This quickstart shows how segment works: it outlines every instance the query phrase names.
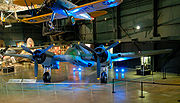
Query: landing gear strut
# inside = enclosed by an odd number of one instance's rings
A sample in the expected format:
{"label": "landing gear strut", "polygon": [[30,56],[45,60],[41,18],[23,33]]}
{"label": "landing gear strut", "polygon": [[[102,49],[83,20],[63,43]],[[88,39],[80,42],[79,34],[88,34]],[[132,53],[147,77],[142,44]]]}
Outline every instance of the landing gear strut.
{"label": "landing gear strut", "polygon": [[73,16],[69,16],[71,17],[68,17],[68,21],[67,24],[70,25],[75,25],[75,20]]}

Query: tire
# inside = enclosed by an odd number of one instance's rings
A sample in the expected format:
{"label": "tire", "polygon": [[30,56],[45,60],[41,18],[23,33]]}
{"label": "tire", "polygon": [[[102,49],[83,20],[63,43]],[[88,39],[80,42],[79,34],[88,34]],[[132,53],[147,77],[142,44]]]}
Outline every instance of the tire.
{"label": "tire", "polygon": [[107,76],[106,72],[102,72],[101,75],[101,83],[107,83]]}
{"label": "tire", "polygon": [[69,16],[71,17],[68,17],[68,21],[67,24],[70,25],[75,25],[75,20],[73,16]]}
{"label": "tire", "polygon": [[50,83],[51,81],[51,77],[49,73],[50,72],[45,72],[43,75],[43,79],[44,83]]}

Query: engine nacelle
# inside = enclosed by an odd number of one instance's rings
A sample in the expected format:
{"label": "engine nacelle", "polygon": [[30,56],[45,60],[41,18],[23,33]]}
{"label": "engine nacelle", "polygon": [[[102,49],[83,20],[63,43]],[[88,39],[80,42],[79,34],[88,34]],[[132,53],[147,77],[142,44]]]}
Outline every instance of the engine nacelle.
{"label": "engine nacelle", "polygon": [[[103,63],[107,61],[108,57],[108,53],[109,52],[105,51],[105,48],[99,47],[94,50],[98,53],[99,53],[101,54],[98,54],[100,61],[100,63]],[[97,56],[95,54],[94,56],[97,62]],[[101,51],[102,53],[100,53]],[[103,51],[104,51],[105,52],[103,52]]]}

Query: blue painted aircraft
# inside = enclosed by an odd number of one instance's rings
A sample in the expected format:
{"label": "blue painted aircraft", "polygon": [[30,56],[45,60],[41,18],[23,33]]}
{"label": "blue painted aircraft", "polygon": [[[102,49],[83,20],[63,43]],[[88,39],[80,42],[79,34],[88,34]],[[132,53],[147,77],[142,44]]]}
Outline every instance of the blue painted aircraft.
{"label": "blue painted aircraft", "polygon": [[106,48],[102,45],[94,49],[92,49],[81,43],[79,45],[75,44],[66,51],[65,55],[56,55],[53,53],[48,51],[53,45],[48,46],[46,49],[38,49],[33,52],[28,48],[23,46],[21,46],[25,51],[31,54],[31,55],[14,54],[10,54],[6,53],[3,55],[18,57],[28,58],[34,61],[34,74],[36,79],[38,75],[38,64],[41,64],[44,69],[44,71],[43,78],[44,82],[50,82],[51,76],[51,69],[59,69],[59,62],[68,62],[74,65],[84,67],[91,67],[96,65],[97,67],[97,79],[101,79],[101,83],[107,83],[107,81],[108,75],[107,70],[101,70],[105,67],[111,68],[112,66],[112,62],[115,61],[121,61],[136,58],[143,56],[153,55],[165,53],[168,53],[172,51],[171,49],[158,50],[148,51],[135,52],[121,53],[117,53],[111,54],[109,51],[109,50],[119,44],[119,42],[115,42],[115,43]]}
{"label": "blue painted aircraft", "polygon": [[146,51],[132,52],[119,53],[115,53],[111,54],[109,50],[114,47],[120,43],[120,40],[119,42],[115,42],[115,43],[106,48],[105,49],[104,45],[100,45],[100,46],[94,49],[92,49],[83,44],[80,44],[81,46],[87,50],[91,51],[93,54],[94,59],[93,59],[97,64],[97,79],[101,79],[101,83],[107,83],[108,73],[108,69],[110,68],[111,70],[112,66],[112,62],[118,61],[122,61],[131,59],[138,58],[142,56],[148,56],[161,54],[165,53],[169,53],[173,50],[171,49],[155,50]]}
{"label": "blue painted aircraft", "polygon": [[[53,28],[52,23],[54,19],[56,19],[69,18],[72,25],[75,24],[75,20],[93,20],[95,16],[96,17],[103,15],[107,13],[106,11],[99,11],[107,8],[114,7],[120,4],[123,0],[99,0],[85,4],[78,6],[69,1],[65,0],[14,0],[13,3],[18,5],[25,6],[26,4],[27,8],[29,6],[34,7],[34,5],[42,5],[38,12],[40,12],[43,7],[46,7],[52,10],[52,13],[49,13],[41,15],[33,16],[32,14],[32,17],[23,19],[20,21],[27,23],[39,23],[47,21],[50,21],[50,27]],[[32,9],[34,9],[33,7]]]}

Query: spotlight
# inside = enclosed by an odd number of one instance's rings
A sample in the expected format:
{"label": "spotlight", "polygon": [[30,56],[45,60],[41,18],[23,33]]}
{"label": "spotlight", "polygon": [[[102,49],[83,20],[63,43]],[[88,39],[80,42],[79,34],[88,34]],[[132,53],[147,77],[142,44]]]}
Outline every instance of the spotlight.
{"label": "spotlight", "polygon": [[79,68],[77,69],[80,71],[83,69]]}
{"label": "spotlight", "polygon": [[126,70],[122,69],[121,68],[121,72],[124,72]]}
{"label": "spotlight", "polygon": [[138,30],[141,28],[138,24],[136,27],[137,31]]}
{"label": "spotlight", "polygon": [[75,69],[77,68],[73,68],[73,71],[77,70]]}
{"label": "spotlight", "polygon": [[116,69],[116,73],[117,72],[120,70]]}

